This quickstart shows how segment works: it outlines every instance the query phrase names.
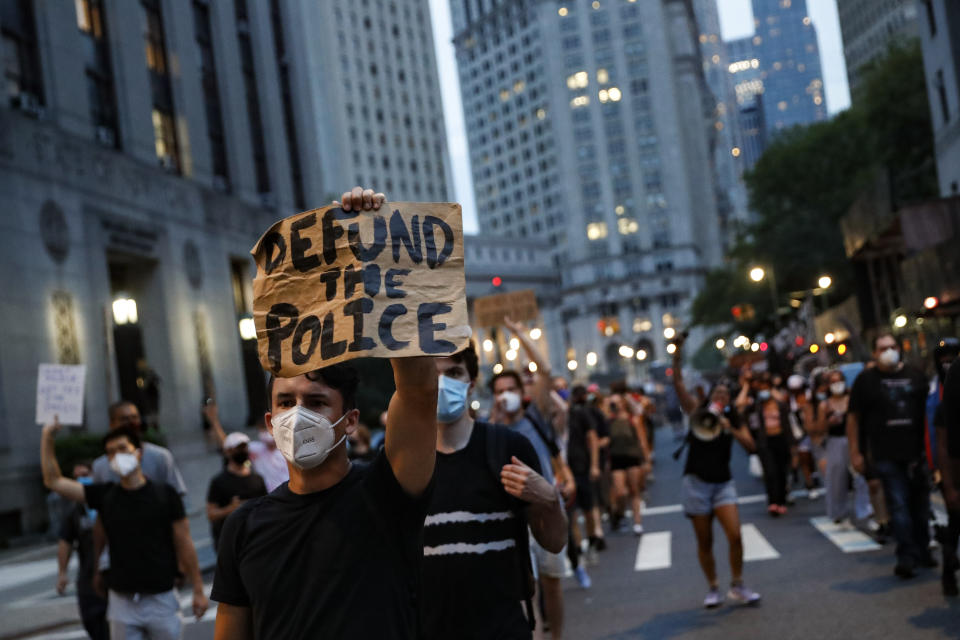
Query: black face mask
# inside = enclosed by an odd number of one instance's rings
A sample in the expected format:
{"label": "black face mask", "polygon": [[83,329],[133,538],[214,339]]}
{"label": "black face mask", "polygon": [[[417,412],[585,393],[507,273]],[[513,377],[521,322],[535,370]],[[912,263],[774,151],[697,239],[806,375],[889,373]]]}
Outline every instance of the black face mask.
{"label": "black face mask", "polygon": [[234,452],[229,456],[230,460],[236,464],[241,465],[245,463],[249,460],[249,453],[245,448]]}

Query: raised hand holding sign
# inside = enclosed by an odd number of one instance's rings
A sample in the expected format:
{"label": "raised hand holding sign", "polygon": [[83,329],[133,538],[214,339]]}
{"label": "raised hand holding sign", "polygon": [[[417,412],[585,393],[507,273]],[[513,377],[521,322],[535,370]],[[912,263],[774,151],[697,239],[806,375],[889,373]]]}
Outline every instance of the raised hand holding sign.
{"label": "raised hand holding sign", "polygon": [[[384,203],[377,211],[337,204],[295,215],[274,223],[251,250],[258,267],[254,285],[254,314],[262,366],[281,377],[293,376],[356,357],[396,357],[451,354],[463,347],[471,335],[466,309],[461,214],[460,205],[449,203]],[[364,192],[364,205],[375,205],[377,193],[368,198]]]}

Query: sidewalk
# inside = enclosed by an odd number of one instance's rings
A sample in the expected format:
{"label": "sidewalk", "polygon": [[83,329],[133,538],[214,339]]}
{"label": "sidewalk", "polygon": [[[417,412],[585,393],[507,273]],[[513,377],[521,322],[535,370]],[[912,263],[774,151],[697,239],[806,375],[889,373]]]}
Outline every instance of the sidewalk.
{"label": "sidewalk", "polygon": [[[54,588],[57,572],[57,543],[43,543],[11,550],[0,555],[0,621],[0,640],[18,637],[80,623],[73,580],[76,569],[76,557],[72,559],[70,571],[71,582],[65,595],[59,597]],[[198,439],[184,443],[172,443],[171,448],[188,489],[185,501],[192,537],[197,551],[201,572],[208,575],[214,569],[216,560],[205,510],[207,489],[210,479],[220,471],[222,463],[219,453],[207,451],[205,444]]]}

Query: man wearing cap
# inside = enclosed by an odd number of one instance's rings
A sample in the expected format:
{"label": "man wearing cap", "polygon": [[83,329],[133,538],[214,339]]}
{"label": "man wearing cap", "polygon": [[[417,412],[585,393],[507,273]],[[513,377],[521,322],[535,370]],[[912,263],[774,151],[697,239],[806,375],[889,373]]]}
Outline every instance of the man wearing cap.
{"label": "man wearing cap", "polygon": [[211,530],[214,547],[216,549],[223,524],[228,515],[238,508],[244,501],[268,494],[263,478],[252,470],[249,458],[248,445],[250,441],[248,436],[240,432],[232,432],[223,441],[223,452],[226,463],[225,469],[211,480],[207,496],[207,516],[211,524]]}

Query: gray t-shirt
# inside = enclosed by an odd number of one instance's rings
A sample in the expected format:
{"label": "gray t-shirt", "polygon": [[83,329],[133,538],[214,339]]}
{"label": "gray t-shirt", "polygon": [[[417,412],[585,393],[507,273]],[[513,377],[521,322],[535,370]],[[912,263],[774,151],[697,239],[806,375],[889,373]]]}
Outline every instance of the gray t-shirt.
{"label": "gray t-shirt", "polygon": [[[182,498],[187,494],[186,485],[170,451],[163,447],[145,441],[142,445],[142,455],[141,466],[143,474],[150,480],[154,482],[167,484],[173,487]],[[114,482],[119,483],[122,479],[110,469],[106,455],[101,455],[93,461],[93,478],[96,483]]]}

